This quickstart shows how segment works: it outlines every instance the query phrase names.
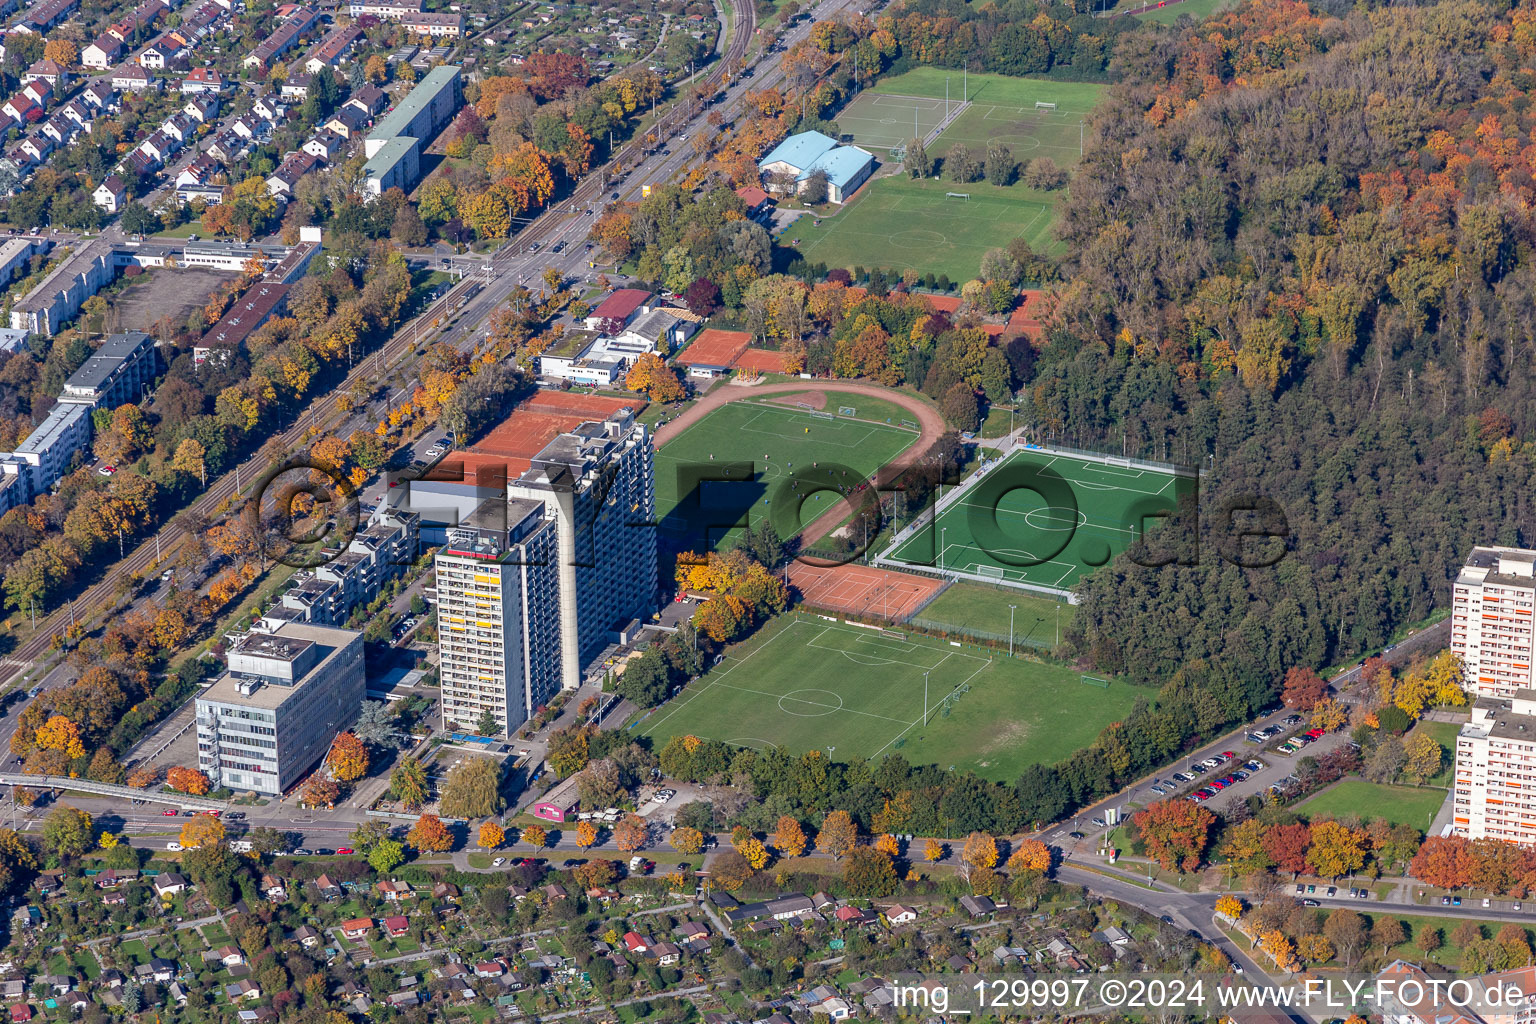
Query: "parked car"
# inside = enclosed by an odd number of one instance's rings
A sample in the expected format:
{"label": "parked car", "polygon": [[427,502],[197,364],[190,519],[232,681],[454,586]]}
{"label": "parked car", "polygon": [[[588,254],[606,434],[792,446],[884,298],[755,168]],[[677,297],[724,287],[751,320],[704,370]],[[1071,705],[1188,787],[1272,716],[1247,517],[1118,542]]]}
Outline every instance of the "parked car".
{"label": "parked car", "polygon": [[176,852],[183,850],[183,845],[176,841],[171,841],[166,844],[167,851]]}
{"label": "parked car", "polygon": [[352,855],[355,851],[351,848],[347,847],[337,849],[337,855]]}

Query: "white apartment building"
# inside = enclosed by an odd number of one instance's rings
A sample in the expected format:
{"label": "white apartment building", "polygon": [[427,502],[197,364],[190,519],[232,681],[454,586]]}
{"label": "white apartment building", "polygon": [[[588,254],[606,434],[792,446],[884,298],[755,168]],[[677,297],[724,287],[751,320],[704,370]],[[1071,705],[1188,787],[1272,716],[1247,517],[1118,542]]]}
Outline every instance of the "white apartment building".
{"label": "white apartment building", "polygon": [[508,496],[546,503],[557,526],[560,636],[563,686],[571,690],[580,685],[583,666],[617,636],[655,611],[658,575],[653,450],[647,429],[626,407],[600,422],[585,422],[571,432],[558,436],[533,458],[530,469],[508,485]]}
{"label": "white apartment building", "polygon": [[1456,834],[1472,839],[1491,838],[1536,847],[1536,689],[1526,688],[1517,690],[1511,699],[1480,697],[1474,703],[1470,721],[1461,728],[1457,741],[1454,792],[1453,826]]}
{"label": "white apartment building", "polygon": [[1473,549],[1454,584],[1451,648],[1462,660],[1465,690],[1473,696],[1512,698],[1518,690],[1536,686],[1532,671],[1533,655],[1536,651],[1536,629],[1532,622],[1536,603],[1536,551],[1498,547],[1478,547]]}
{"label": "white apartment building", "polygon": [[365,694],[363,644],[360,632],[306,624],[285,623],[273,633],[253,632],[238,639],[228,653],[228,672],[198,696],[195,706],[200,767],[217,787],[277,796],[298,783],[324,757],[336,735],[354,723]]}
{"label": "white apartment building", "polygon": [[559,634],[556,527],[543,502],[501,497],[487,500],[447,532],[447,539],[435,555],[441,700],[444,728],[473,733],[485,711],[493,716],[501,735],[509,737],[559,690],[561,679],[561,646]]}

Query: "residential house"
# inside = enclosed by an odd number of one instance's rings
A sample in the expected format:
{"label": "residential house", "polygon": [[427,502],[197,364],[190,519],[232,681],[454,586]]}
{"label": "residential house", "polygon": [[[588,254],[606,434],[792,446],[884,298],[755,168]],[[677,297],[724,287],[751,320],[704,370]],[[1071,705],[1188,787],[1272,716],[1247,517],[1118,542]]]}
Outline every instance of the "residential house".
{"label": "residential house", "polygon": [[340,898],[342,894],[342,888],[325,874],[321,874],[314,883],[322,897],[327,900],[335,900]]}
{"label": "residential house", "polygon": [[195,134],[197,127],[197,122],[183,113],[178,112],[163,122],[159,130],[184,145],[188,144]]}
{"label": "residential house", "polygon": [[99,80],[88,85],[77,97],[80,102],[97,111],[114,112],[120,108],[120,102],[116,90],[108,82]]}
{"label": "residential house", "polygon": [[35,163],[40,163],[56,149],[56,141],[44,134],[39,134],[28,137],[21,142],[19,148],[25,154]]}
{"label": "residential house", "polygon": [[209,155],[205,153],[196,157],[183,168],[176,176],[175,183],[178,188],[185,185],[206,184],[221,168],[219,162]]}
{"label": "residential house", "polygon": [[175,155],[182,147],[181,143],[173,137],[158,129],[136,147],[162,164],[169,158]]}
{"label": "residential house", "polygon": [[268,900],[272,902],[283,902],[287,897],[286,886],[282,881],[270,875],[263,875],[261,882],[263,892]]}
{"label": "residential house", "polygon": [[629,953],[644,954],[648,952],[653,942],[650,938],[634,931],[628,931],[623,935],[622,940]]}
{"label": "residential house", "polygon": [[347,102],[344,106],[356,108],[363,113],[366,117],[371,118],[384,109],[388,104],[388,95],[377,85],[369,84],[353,91]]}
{"label": "residential house", "polygon": [[82,130],[89,130],[94,119],[90,110],[81,100],[77,99],[69,102],[59,109],[58,113]]}
{"label": "residential house", "polygon": [[83,66],[98,70],[107,70],[119,60],[124,52],[124,45],[121,40],[109,34],[103,33],[80,51],[80,61]]}
{"label": "residential house", "polygon": [[126,894],[119,890],[109,890],[103,894],[102,899],[103,904],[108,907],[114,907],[125,906],[127,902]]}
{"label": "residential house", "polygon": [[42,78],[25,83],[21,91],[32,98],[40,107],[46,107],[52,99],[56,91],[50,83]]}
{"label": "residential house", "polygon": [[268,94],[257,99],[253,105],[252,111],[260,117],[272,122],[280,121],[286,116],[287,106]]}
{"label": "residential house", "polygon": [[234,1002],[242,1000],[253,1000],[261,998],[261,988],[253,979],[243,978],[233,983],[225,986],[224,991],[227,998]]}
{"label": "residential house", "polygon": [[153,884],[156,894],[162,897],[177,894],[186,890],[189,884],[186,878],[177,872],[166,872],[156,877]]}
{"label": "residential house", "polygon": [[178,975],[178,968],[175,962],[163,957],[154,957],[148,965],[150,969],[150,976],[153,981],[164,983],[172,980]]}
{"label": "residential house", "polygon": [[409,921],[407,917],[399,915],[393,915],[383,918],[383,927],[391,937],[396,938],[404,936],[409,931]]}
{"label": "residential house", "polygon": [[254,141],[259,137],[269,133],[271,127],[269,123],[253,115],[244,115],[230,122],[228,131],[245,140]]}
{"label": "residential house", "polygon": [[660,965],[665,966],[676,964],[681,959],[681,948],[674,943],[663,941],[654,944],[650,950],[650,954],[659,960]]}
{"label": "residential house", "polygon": [[303,151],[325,162],[329,162],[335,155],[343,149],[346,141],[343,137],[332,131],[323,128],[302,145]]}
{"label": "residential house", "polygon": [[276,197],[290,195],[294,187],[301,178],[318,167],[319,161],[309,153],[300,151],[290,154],[267,179],[267,187],[270,194]]}
{"label": "residential house", "polygon": [[959,901],[962,908],[972,917],[982,917],[987,916],[995,912],[997,908],[995,904],[988,896],[964,895]]}
{"label": "residential house", "polygon": [[182,112],[191,119],[201,124],[208,124],[214,121],[220,108],[219,100],[216,94],[203,93],[192,95],[182,107]]}
{"label": "residential house", "polygon": [[123,91],[144,92],[149,91],[157,85],[158,79],[143,67],[136,64],[124,64],[112,72],[110,80],[112,88]]}
{"label": "residential house", "polygon": [[321,943],[322,937],[319,932],[309,925],[302,925],[292,933],[291,938],[298,942],[306,949],[313,949]]}
{"label": "residential house", "polygon": [[76,982],[72,976],[66,975],[48,975],[41,980],[49,989],[53,995],[57,996],[66,994],[74,990]]}
{"label": "residential house", "polygon": [[42,108],[32,97],[23,93],[18,93],[3,104],[0,108],[6,115],[19,124],[23,124],[40,119],[42,115]]}
{"label": "residential house", "polygon": [[23,1003],[11,1005],[9,1010],[10,1018],[16,1024],[21,1024],[33,1020],[33,1012],[29,1004]]}
{"label": "residential house", "polygon": [[501,962],[493,960],[477,963],[474,968],[474,973],[477,978],[498,978],[504,973],[506,968]]}
{"label": "residential house", "polygon": [[304,71],[313,74],[325,68],[334,67],[343,62],[363,37],[362,30],[354,24],[332,30],[309,54],[304,63]]}
{"label": "residential house", "polygon": [[558,884],[551,883],[542,887],[541,891],[547,903],[557,902],[568,898],[568,892],[564,887]]}
{"label": "residential house", "polygon": [[217,135],[207,146],[206,153],[222,163],[231,164],[243,158],[249,151],[250,147],[248,143],[238,135],[231,131],[227,131]]}
{"label": "residential house", "polygon": [[341,927],[342,933],[345,938],[355,940],[364,939],[373,926],[372,918],[357,918],[342,922]]}
{"label": "residential house", "polygon": [[918,916],[917,912],[913,909],[896,903],[887,908],[885,912],[886,919],[892,926],[908,924],[914,922]]}
{"label": "residential house", "polygon": [[338,135],[343,139],[350,140],[360,135],[369,123],[369,117],[360,108],[347,104],[339,108],[322,127]]}
{"label": "residential house", "polygon": [[299,102],[307,98],[313,81],[312,75],[307,73],[299,73],[285,80],[280,87],[281,99]]}
{"label": "residential house", "polygon": [[433,899],[452,903],[456,903],[461,895],[458,887],[452,883],[440,882],[434,885],[431,895]]}
{"label": "residential house", "polygon": [[28,904],[13,911],[11,919],[13,929],[25,929],[34,927],[41,923],[42,915],[38,907]]}
{"label": "residential house", "polygon": [[213,955],[223,967],[228,968],[245,965],[247,961],[242,951],[232,945],[225,945],[215,950]]}
{"label": "residential house", "polygon": [[45,81],[57,91],[67,88],[71,80],[71,73],[64,66],[53,60],[45,58],[33,63],[24,73],[22,77],[22,83],[27,84],[39,80]]}
{"label": "residential house", "polygon": [[176,33],[167,33],[138,53],[137,61],[142,67],[153,70],[165,70],[185,62],[186,43]]}
{"label": "residential house", "polygon": [[415,893],[407,883],[385,880],[377,883],[376,888],[381,898],[392,902],[413,897]]}
{"label": "residential house", "polygon": [[225,78],[218,70],[211,67],[199,67],[192,70],[181,82],[181,93],[186,94],[219,94],[226,88],[228,84]]}

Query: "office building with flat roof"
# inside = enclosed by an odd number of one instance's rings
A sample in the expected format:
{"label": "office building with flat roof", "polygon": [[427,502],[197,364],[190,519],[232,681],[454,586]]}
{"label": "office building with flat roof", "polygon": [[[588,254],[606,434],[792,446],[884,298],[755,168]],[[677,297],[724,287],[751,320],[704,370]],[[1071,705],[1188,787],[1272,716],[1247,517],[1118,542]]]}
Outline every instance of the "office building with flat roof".
{"label": "office building with flat roof", "polygon": [[196,698],[196,722],[200,769],[208,775],[214,786],[279,796],[303,779],[323,758],[337,734],[351,726],[359,712],[366,689],[361,632],[299,623],[285,623],[273,632],[253,632],[240,637],[228,651],[228,671]]}

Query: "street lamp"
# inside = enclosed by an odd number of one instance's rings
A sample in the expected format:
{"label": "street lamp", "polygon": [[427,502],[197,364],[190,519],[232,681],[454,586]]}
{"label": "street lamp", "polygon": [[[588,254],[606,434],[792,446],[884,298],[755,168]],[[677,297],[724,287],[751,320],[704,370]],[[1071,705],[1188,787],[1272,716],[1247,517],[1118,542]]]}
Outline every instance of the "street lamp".
{"label": "street lamp", "polygon": [[1014,622],[1016,609],[1017,605],[1010,605],[1009,653],[1011,658],[1014,653]]}
{"label": "street lamp", "polygon": [[939,554],[939,565],[941,572],[944,571],[944,557],[946,545],[945,535],[947,534],[947,528],[941,528],[941,548]]}

